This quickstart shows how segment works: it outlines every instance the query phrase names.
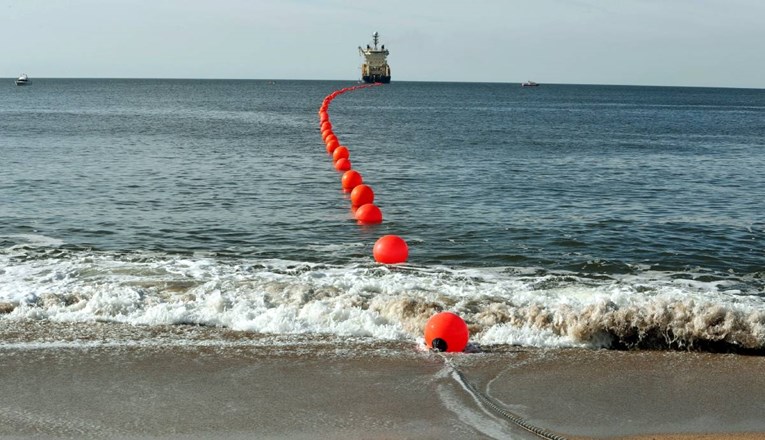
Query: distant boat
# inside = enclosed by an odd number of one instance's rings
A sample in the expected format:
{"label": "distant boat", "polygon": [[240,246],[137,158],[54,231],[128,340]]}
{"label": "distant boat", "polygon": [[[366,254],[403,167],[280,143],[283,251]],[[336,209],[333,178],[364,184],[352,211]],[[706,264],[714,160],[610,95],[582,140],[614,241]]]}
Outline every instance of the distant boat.
{"label": "distant boat", "polygon": [[539,86],[539,84],[532,81],[526,81],[521,84],[522,87],[535,87]]}
{"label": "distant boat", "polygon": [[15,84],[18,86],[24,86],[30,84],[30,81],[27,75],[28,74],[22,74],[15,80]]}
{"label": "distant boat", "polygon": [[359,46],[359,52],[364,58],[364,62],[361,67],[362,75],[362,81],[365,83],[381,83],[388,84],[391,80],[391,71],[390,67],[387,63],[387,57],[389,53],[384,44],[378,49],[379,36],[378,32],[374,32],[373,37],[373,48],[368,43],[365,49]]}

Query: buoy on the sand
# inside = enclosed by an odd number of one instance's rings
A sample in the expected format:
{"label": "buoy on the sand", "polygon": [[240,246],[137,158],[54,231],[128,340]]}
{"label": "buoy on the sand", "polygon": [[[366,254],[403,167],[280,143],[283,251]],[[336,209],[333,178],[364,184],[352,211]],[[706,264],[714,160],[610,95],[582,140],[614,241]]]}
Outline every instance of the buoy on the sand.
{"label": "buoy on the sand", "polygon": [[342,158],[333,163],[336,170],[341,171],[347,171],[351,169],[351,163],[348,159]]}
{"label": "buoy on the sand", "polygon": [[362,184],[355,187],[352,191],[350,197],[352,206],[358,207],[369,203],[373,203],[374,199],[374,193],[371,187],[364,184]]}
{"label": "buoy on the sand", "polygon": [[342,186],[345,192],[350,192],[357,186],[363,183],[363,180],[361,174],[354,170],[347,170],[343,175],[341,179]]}
{"label": "buoy on the sand", "polygon": [[463,352],[468,342],[469,334],[468,327],[462,318],[451,312],[441,312],[431,317],[427,322],[425,326],[425,343],[428,347],[437,351],[448,352]]}
{"label": "buoy on the sand", "polygon": [[377,240],[373,248],[373,256],[377,262],[385,264],[396,264],[405,262],[408,257],[408,247],[405,241],[400,237],[396,235],[385,235]]}
{"label": "buoy on the sand", "polygon": [[383,220],[381,209],[372,203],[368,203],[359,207],[355,212],[355,217],[360,223],[365,224],[380,224]]}
{"label": "buoy on the sand", "polygon": [[340,158],[344,158],[349,159],[349,155],[350,155],[348,148],[344,146],[340,145],[332,152],[334,162],[335,161],[336,161],[340,159]]}

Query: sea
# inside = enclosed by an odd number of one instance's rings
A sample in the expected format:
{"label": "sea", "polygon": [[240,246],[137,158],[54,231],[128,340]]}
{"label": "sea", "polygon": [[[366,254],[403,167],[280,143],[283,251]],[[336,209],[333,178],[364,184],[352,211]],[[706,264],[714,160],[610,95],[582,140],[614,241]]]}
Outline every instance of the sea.
{"label": "sea", "polygon": [[[328,107],[333,129],[365,183],[371,186],[384,217],[380,225],[358,225],[321,137],[318,110],[332,92],[359,85],[352,81],[111,79],[40,79],[19,88],[9,78],[0,88],[0,348],[123,346],[214,346],[243,345],[303,347],[345,341],[400,350],[422,350],[425,321],[442,310],[458,313],[470,327],[470,350],[488,352],[508,347],[668,350],[765,353],[765,90],[755,89],[544,84],[533,88],[514,83],[394,82],[339,94]],[[378,237],[397,234],[410,246],[407,263],[385,266],[374,261],[372,249]]]}

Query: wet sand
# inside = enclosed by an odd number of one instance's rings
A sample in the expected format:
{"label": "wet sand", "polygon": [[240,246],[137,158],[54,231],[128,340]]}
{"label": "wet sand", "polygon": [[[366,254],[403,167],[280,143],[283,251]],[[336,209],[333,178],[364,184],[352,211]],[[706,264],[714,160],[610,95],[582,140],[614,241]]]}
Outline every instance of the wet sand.
{"label": "wet sand", "polygon": [[[484,405],[462,386],[440,356],[413,350],[316,347],[309,350],[272,350],[259,347],[190,347],[0,348],[0,438],[163,438],[377,439],[430,438],[447,439],[536,438]],[[679,439],[714,438],[735,439],[765,438],[765,358],[740,356],[666,352],[627,352],[576,350],[532,350],[512,347],[492,352],[447,356],[475,388],[502,407],[534,425],[570,438]]]}
{"label": "wet sand", "polygon": [[458,361],[459,368],[485,393],[504,407],[533,424],[572,438],[688,439],[695,438],[765,438],[765,358],[736,355],[678,352],[633,352],[578,350],[519,350],[496,355],[502,362],[491,359],[491,355],[463,356]]}

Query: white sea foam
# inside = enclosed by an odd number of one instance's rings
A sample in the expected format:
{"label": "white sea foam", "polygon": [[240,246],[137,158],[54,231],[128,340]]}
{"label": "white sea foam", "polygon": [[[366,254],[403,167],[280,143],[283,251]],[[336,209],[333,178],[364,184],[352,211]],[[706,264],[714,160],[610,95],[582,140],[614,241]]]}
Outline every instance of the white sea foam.
{"label": "white sea foam", "polygon": [[471,329],[471,340],[480,344],[514,344],[545,347],[600,347],[623,346],[700,347],[714,343],[750,349],[765,348],[765,314],[762,297],[756,292],[741,293],[738,280],[718,278],[708,282],[692,273],[666,273],[643,270],[631,275],[589,278],[570,273],[550,273],[535,269],[490,268],[455,270],[444,267],[333,266],[278,260],[254,261],[214,259],[208,256],[184,258],[153,254],[112,255],[87,252],[68,252],[53,256],[27,249],[23,256],[13,249],[0,252],[0,320],[47,320],[59,322],[113,322],[144,326],[191,324],[229,328],[238,331],[280,335],[315,334],[413,341],[420,337],[426,320],[439,310],[452,310],[464,317]]}

